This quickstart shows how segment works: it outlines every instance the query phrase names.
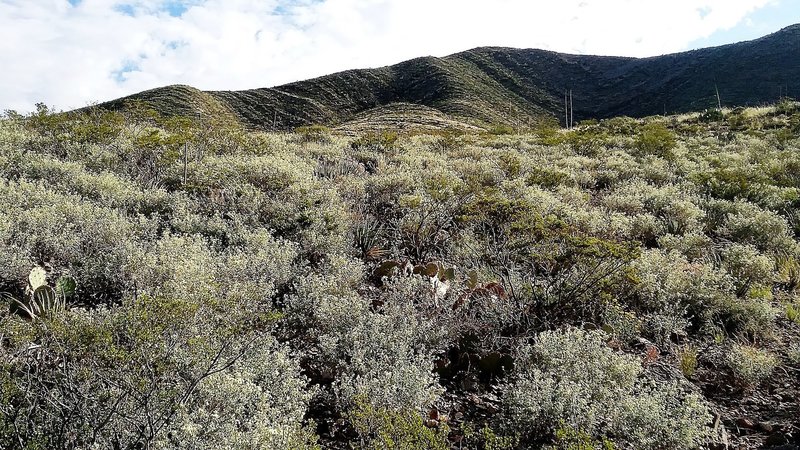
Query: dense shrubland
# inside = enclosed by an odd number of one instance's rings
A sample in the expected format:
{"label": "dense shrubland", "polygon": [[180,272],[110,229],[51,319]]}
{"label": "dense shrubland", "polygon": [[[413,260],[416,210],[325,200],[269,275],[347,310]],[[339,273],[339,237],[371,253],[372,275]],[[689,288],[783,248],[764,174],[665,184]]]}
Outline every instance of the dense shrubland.
{"label": "dense shrubland", "polygon": [[[788,102],[775,107],[643,120],[624,118],[585,123],[570,133],[543,126],[523,134],[501,125],[484,135],[449,132],[399,136],[389,131],[349,138],[318,125],[287,134],[249,133],[233,123],[166,118],[138,103],[118,112],[53,113],[45,107],[26,117],[10,113],[0,121],[0,289],[7,304],[0,311],[0,448],[486,448],[694,448],[732,440],[737,403],[780,382],[794,398],[780,405],[797,412],[800,365],[800,108]],[[800,424],[784,421],[786,437]]]}

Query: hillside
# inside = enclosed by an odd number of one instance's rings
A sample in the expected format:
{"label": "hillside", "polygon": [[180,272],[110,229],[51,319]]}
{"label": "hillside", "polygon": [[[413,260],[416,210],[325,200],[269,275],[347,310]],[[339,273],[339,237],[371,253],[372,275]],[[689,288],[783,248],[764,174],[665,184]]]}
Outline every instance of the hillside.
{"label": "hillside", "polygon": [[[209,128],[198,122],[95,110],[88,114],[51,114],[45,111],[0,120],[0,449],[429,449],[433,450],[626,449],[800,449],[800,102],[784,101],[772,106],[639,119],[614,118],[559,131],[548,128],[519,132],[500,127],[477,133],[387,133],[350,136],[317,126],[286,133],[250,131],[228,121]],[[417,117],[419,125],[447,126],[447,115],[427,106],[397,104],[357,115],[352,127]],[[224,107],[214,96],[183,90],[187,97],[207,108]],[[164,106],[173,100],[153,96]]]}
{"label": "hillside", "polygon": [[649,58],[631,58],[561,54],[544,50],[485,47],[470,50],[441,58],[423,57],[382,68],[347,71],[275,87],[240,91],[202,91],[186,86],[169,86],[147,91],[102,104],[106,108],[119,109],[126,100],[139,99],[149,103],[162,113],[190,115],[228,113],[249,127],[259,129],[285,129],[314,123],[347,127],[353,119],[363,126],[365,117],[382,118],[387,111],[394,116],[393,125],[407,124],[409,105],[418,105],[416,120],[423,123],[482,126],[499,123],[522,125],[532,123],[544,116],[557,117],[563,122],[563,94],[566,89],[573,89],[575,121],[624,115],[636,117],[701,110],[716,105],[716,86],[724,106],[754,105],[775,101],[782,91],[792,93],[800,89],[800,25],[795,25],[756,40]]}

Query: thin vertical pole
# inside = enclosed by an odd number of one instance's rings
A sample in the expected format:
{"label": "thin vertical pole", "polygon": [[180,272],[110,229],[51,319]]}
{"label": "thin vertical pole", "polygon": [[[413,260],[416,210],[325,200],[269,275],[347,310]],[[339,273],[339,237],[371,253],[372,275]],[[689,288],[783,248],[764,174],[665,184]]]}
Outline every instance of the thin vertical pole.
{"label": "thin vertical pole", "polygon": [[569,129],[569,124],[568,105],[567,92],[565,89],[565,95],[564,99],[565,107],[565,128]]}
{"label": "thin vertical pole", "polygon": [[569,91],[570,103],[570,129],[572,129],[574,125],[574,116],[573,101],[572,90]]}
{"label": "thin vertical pole", "polygon": [[183,185],[185,186],[187,182],[187,177],[188,155],[188,147],[187,143],[184,143],[184,148],[183,169]]}
{"label": "thin vertical pole", "polygon": [[715,90],[718,102],[718,110],[720,111],[722,110],[721,105],[721,101],[717,85],[715,83]]}

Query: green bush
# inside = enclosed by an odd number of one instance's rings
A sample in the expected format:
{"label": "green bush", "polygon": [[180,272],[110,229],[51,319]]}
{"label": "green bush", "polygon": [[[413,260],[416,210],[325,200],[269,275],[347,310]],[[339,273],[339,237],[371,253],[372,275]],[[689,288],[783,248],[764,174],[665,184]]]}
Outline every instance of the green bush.
{"label": "green bush", "polygon": [[648,155],[654,155],[669,159],[673,158],[672,150],[675,148],[677,143],[675,134],[662,124],[658,123],[651,123],[642,126],[637,135],[634,144],[636,149],[643,154]]}
{"label": "green bush", "polygon": [[686,346],[679,351],[678,358],[679,367],[682,373],[688,378],[692,377],[696,370],[698,361],[698,353],[697,349],[691,346]]}
{"label": "green bush", "polygon": [[584,127],[569,132],[564,135],[564,141],[576,154],[591,157],[597,156],[609,141],[608,135],[600,128],[596,126]]}
{"label": "green bush", "polygon": [[515,130],[512,126],[505,124],[498,124],[490,127],[487,131],[490,135],[498,136],[509,135],[515,134]]}
{"label": "green bush", "polygon": [[[685,395],[676,384],[655,384],[642,377],[641,363],[631,357],[617,354],[605,345],[603,334],[572,330],[560,332],[545,332],[539,335],[532,347],[521,350],[517,358],[515,381],[505,386],[506,417],[516,429],[525,429],[546,435],[564,427],[589,436],[594,440],[612,439],[619,444],[626,444],[636,448],[695,448],[703,444],[709,436],[710,430],[704,425],[711,419],[708,408],[697,394]],[[664,421],[662,417],[671,417],[670,421]]]}
{"label": "green bush", "polygon": [[532,185],[537,185],[546,188],[556,188],[561,186],[574,184],[572,178],[569,173],[561,170],[542,167],[542,168],[537,167],[531,169],[526,179],[526,183]]}
{"label": "green bush", "polygon": [[789,347],[787,351],[787,356],[790,363],[800,366],[800,342],[794,342],[789,344]]}
{"label": "green bush", "polygon": [[[5,362],[7,370],[1,387],[4,400],[2,404],[3,430],[15,430],[0,437],[4,448],[33,445],[46,448],[95,446],[110,448],[115,446],[188,445],[193,438],[208,443],[242,439],[257,443],[284,442],[291,435],[306,440],[302,422],[308,398],[297,364],[288,360],[269,335],[262,333],[276,318],[269,310],[238,310],[229,306],[140,296],[112,310],[66,311],[44,321],[30,323],[4,318],[2,324],[8,348],[20,356]],[[25,367],[39,366],[36,378],[28,376]],[[38,353],[25,352],[32,345],[38,346]],[[47,400],[58,394],[60,399],[55,405]],[[150,424],[142,427],[130,426],[131,422]],[[219,411],[228,411],[230,416],[218,416]],[[233,424],[238,420],[240,424],[234,435]],[[220,315],[215,308],[224,308],[225,315]],[[182,440],[169,442],[180,435]]]}
{"label": "green bush", "polygon": [[729,277],[723,272],[704,262],[691,262],[677,252],[666,252],[658,250],[651,250],[643,253],[641,257],[633,263],[639,281],[636,287],[643,310],[649,312],[678,311],[687,310],[688,314],[696,316],[699,320],[709,320],[716,308],[733,294],[733,286]]}
{"label": "green bush", "polygon": [[449,429],[446,423],[438,423],[434,428],[427,427],[419,413],[413,410],[398,410],[383,408],[376,408],[368,401],[360,398],[347,416],[359,435],[360,443],[359,448],[381,450],[399,450],[416,448],[434,450],[446,450],[450,448],[447,438]]}
{"label": "green bush", "polygon": [[743,202],[736,202],[730,205],[730,211],[726,215],[717,233],[723,237],[742,244],[749,244],[762,251],[771,251],[777,254],[793,248],[794,243],[790,235],[789,227],[786,219],[775,212],[763,210],[752,204]]}
{"label": "green bush", "polygon": [[762,286],[771,286],[773,280],[775,263],[773,259],[759,253],[757,249],[749,245],[733,244],[722,251],[722,267],[734,278],[736,289],[740,296],[744,295],[753,285]]}
{"label": "green bush", "polygon": [[800,325],[800,306],[796,306],[795,304],[791,303],[787,303],[785,307],[785,315],[788,320],[797,324]]}
{"label": "green bush", "polygon": [[726,359],[727,364],[735,380],[746,387],[752,387],[757,385],[769,377],[778,364],[778,359],[768,352],[749,345],[734,344],[728,352]]}
{"label": "green bush", "polygon": [[351,146],[352,149],[358,151],[368,150],[373,151],[386,152],[395,149],[399,136],[397,132],[389,131],[379,131],[381,132],[367,133],[352,141]]}
{"label": "green bush", "polygon": [[613,450],[616,448],[613,442],[604,437],[602,440],[595,440],[588,434],[580,431],[568,426],[564,426],[556,430],[555,435],[555,443],[551,448],[555,450]]}
{"label": "green bush", "polygon": [[706,109],[699,117],[699,121],[702,123],[709,123],[722,121],[725,117],[722,111],[716,108],[714,109]]}
{"label": "green bush", "polygon": [[387,296],[382,299],[383,307],[379,313],[364,314],[349,328],[334,335],[337,341],[338,360],[349,362],[341,370],[341,374],[335,386],[335,393],[345,408],[360,398],[364,398],[377,408],[389,408],[395,410],[406,408],[420,409],[430,407],[443,391],[433,372],[433,353],[443,347],[448,338],[448,329],[416,312],[410,300],[428,303],[432,306],[433,299],[429,291],[430,283],[416,278],[406,280],[399,279],[390,286]]}
{"label": "green bush", "polygon": [[325,144],[331,142],[331,129],[322,125],[310,125],[296,128],[295,132],[300,138],[301,142],[307,143],[312,142],[320,144]]}

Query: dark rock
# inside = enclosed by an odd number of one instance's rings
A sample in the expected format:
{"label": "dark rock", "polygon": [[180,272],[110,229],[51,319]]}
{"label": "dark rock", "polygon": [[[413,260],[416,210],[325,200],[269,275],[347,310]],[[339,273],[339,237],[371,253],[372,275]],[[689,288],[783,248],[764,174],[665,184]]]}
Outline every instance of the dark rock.
{"label": "dark rock", "polygon": [[768,433],[773,433],[771,432],[775,431],[773,425],[770,424],[766,422],[760,422],[757,424],[757,428],[761,431]]}
{"label": "dark rock", "polygon": [[736,419],[735,423],[737,427],[741,428],[750,429],[754,429],[756,425],[755,421],[751,419],[744,417]]}
{"label": "dark rock", "polygon": [[785,434],[781,432],[775,432],[770,435],[766,440],[765,444],[770,446],[788,445],[789,441]]}

